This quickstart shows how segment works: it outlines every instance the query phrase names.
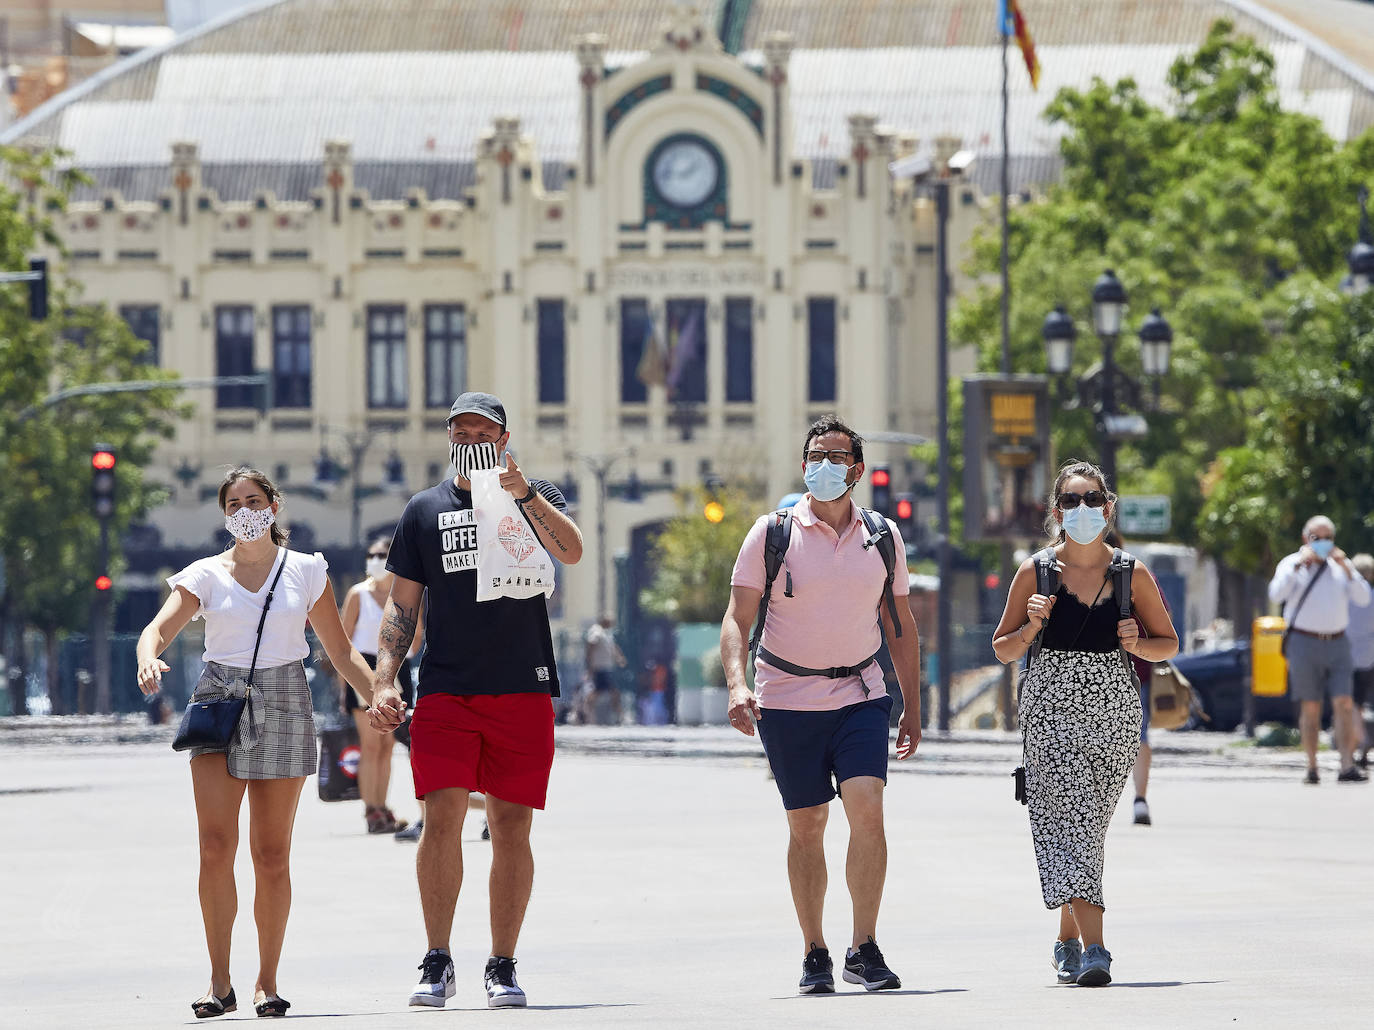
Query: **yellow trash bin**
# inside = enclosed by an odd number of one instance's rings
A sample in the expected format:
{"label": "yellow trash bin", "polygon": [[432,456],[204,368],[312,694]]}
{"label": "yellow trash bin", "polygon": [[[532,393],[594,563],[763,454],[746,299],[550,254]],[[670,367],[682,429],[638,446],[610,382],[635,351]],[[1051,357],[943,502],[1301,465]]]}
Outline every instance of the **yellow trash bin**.
{"label": "yellow trash bin", "polygon": [[1285,624],[1284,618],[1277,616],[1262,616],[1254,620],[1252,627],[1252,693],[1257,696],[1270,697],[1283,697],[1287,691],[1287,665],[1281,647]]}

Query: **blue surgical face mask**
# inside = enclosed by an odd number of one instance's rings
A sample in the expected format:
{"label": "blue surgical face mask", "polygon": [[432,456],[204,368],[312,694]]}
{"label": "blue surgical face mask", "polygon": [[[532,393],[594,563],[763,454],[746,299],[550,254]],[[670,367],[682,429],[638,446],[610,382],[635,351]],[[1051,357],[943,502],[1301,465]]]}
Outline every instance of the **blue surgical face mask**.
{"label": "blue surgical face mask", "polygon": [[847,480],[849,466],[833,464],[827,459],[820,462],[807,462],[804,478],[805,484],[812,497],[819,501],[833,501],[844,495],[851,485]]}
{"label": "blue surgical face mask", "polygon": [[1062,524],[1069,538],[1078,543],[1084,545],[1092,543],[1102,534],[1106,527],[1106,520],[1103,509],[1090,507],[1082,503],[1077,507],[1064,512]]}
{"label": "blue surgical face mask", "polygon": [[1324,561],[1329,557],[1335,547],[1334,539],[1317,539],[1309,542],[1309,545],[1318,558]]}

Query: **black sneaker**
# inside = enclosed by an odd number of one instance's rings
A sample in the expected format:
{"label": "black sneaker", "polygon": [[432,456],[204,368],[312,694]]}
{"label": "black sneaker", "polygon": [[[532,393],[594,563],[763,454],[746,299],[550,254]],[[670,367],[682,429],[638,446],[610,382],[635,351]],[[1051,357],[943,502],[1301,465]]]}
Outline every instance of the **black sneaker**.
{"label": "black sneaker", "polygon": [[443,1007],[448,999],[454,996],[456,989],[453,961],[449,955],[436,949],[432,949],[425,955],[419,968],[422,973],[419,982],[410,996],[409,1002],[411,1006]]}
{"label": "black sneaker", "polygon": [[507,1007],[525,1007],[527,1003],[526,995],[516,981],[514,968],[516,960],[508,957],[491,956],[486,965],[484,978],[488,999],[488,1008]]}
{"label": "black sneaker", "polygon": [[1367,782],[1368,776],[1353,764],[1351,767],[1340,772],[1337,777],[1337,782]]}
{"label": "black sneaker", "polygon": [[804,994],[834,993],[833,963],[828,950],[813,943],[803,962],[803,972],[799,985],[799,993]]}
{"label": "black sneaker", "polygon": [[1320,785],[1320,779],[1317,768],[1309,768],[1306,773],[1303,783],[1310,785]]}
{"label": "black sneaker", "polygon": [[866,991],[888,990],[900,988],[902,982],[887,966],[880,950],[873,938],[869,937],[857,950],[847,950],[843,977],[846,982],[862,985]]}

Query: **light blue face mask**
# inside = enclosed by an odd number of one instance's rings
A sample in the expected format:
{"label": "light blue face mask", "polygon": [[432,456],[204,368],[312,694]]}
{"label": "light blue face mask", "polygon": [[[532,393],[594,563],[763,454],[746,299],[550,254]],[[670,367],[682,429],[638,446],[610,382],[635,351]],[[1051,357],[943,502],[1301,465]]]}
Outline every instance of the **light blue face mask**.
{"label": "light blue face mask", "polygon": [[808,462],[804,476],[805,484],[812,497],[821,502],[833,501],[843,496],[852,484],[848,483],[847,478],[849,467],[832,463],[827,459],[820,462]]}
{"label": "light blue face mask", "polygon": [[1106,519],[1102,509],[1090,507],[1084,503],[1063,513],[1062,524],[1069,538],[1080,544],[1087,545],[1096,540],[1106,528]]}
{"label": "light blue face mask", "polygon": [[1309,545],[1318,558],[1324,561],[1329,557],[1335,547],[1334,539],[1317,539],[1310,541]]}

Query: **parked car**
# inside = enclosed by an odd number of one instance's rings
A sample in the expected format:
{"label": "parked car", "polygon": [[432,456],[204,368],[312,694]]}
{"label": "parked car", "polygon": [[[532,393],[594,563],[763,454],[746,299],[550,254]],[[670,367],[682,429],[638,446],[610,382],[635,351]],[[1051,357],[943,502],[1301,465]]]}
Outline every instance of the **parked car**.
{"label": "parked car", "polygon": [[[1173,661],[1174,665],[1190,682],[1204,711],[1210,718],[1210,722],[1194,718],[1186,728],[1203,728],[1216,731],[1232,731],[1244,724],[1246,695],[1250,689],[1251,665],[1249,641],[1242,641],[1223,648],[1179,655]],[[1297,706],[1286,694],[1278,697],[1258,696],[1254,698],[1256,723],[1275,722],[1290,726],[1297,726]],[[1329,721],[1329,701],[1324,714],[1324,725]]]}

